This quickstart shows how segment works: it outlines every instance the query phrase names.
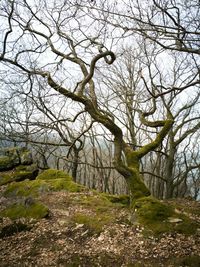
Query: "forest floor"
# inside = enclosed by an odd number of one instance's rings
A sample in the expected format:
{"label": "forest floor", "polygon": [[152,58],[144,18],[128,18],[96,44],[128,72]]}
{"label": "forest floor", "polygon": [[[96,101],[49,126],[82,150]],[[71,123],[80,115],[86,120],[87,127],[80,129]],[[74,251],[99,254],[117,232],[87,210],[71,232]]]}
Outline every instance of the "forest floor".
{"label": "forest floor", "polygon": [[[13,222],[7,218],[2,218],[0,222],[1,229],[8,230],[8,234],[0,236],[0,267],[9,266],[9,267],[18,266],[71,266],[76,267],[110,266],[114,267],[123,266],[133,267],[152,266],[192,266],[196,267],[200,266],[200,228],[194,235],[186,235],[178,233],[166,233],[159,236],[154,236],[149,233],[144,236],[144,229],[136,224],[130,222],[130,211],[127,206],[116,204],[109,205],[108,202],[102,202],[97,193],[91,192],[70,193],[65,191],[46,193],[39,197],[41,202],[48,206],[50,210],[48,218],[39,220],[27,219],[20,219]],[[195,220],[200,222],[200,213],[196,212],[200,209],[200,203],[194,201],[181,199],[175,201],[179,208],[179,212],[185,212]],[[0,198],[0,205],[4,200],[3,196]],[[194,209],[194,213],[187,212]],[[14,226],[15,231],[11,232]],[[170,203],[175,202],[173,199]]]}

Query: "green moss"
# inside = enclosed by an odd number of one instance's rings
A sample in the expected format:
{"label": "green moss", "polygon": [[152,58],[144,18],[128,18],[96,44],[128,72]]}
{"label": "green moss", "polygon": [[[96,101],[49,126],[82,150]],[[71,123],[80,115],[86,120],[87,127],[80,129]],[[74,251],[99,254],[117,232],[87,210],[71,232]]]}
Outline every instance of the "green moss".
{"label": "green moss", "polygon": [[139,164],[140,160],[138,156],[138,153],[134,151],[130,150],[128,151],[127,149],[126,154],[126,159],[129,167],[130,166],[131,166],[136,169],[139,170],[140,162]]}
{"label": "green moss", "polygon": [[156,199],[150,196],[148,197],[144,197],[139,199],[135,201],[134,207],[137,211],[138,216],[144,221],[146,222],[157,221],[162,221],[167,219],[168,217],[173,216],[174,212],[173,208],[162,203]]}
{"label": "green moss", "polygon": [[11,178],[11,180],[18,181],[22,181],[26,179],[33,179],[34,177],[33,173],[32,172],[23,170],[24,171],[18,171],[13,174]]}
{"label": "green moss", "polygon": [[37,196],[41,193],[47,192],[50,190],[49,186],[45,181],[35,180],[31,181],[25,180],[26,181],[18,182],[13,182],[13,183],[8,185],[4,193],[4,196],[7,197],[25,196],[29,196],[29,195],[33,196]]}
{"label": "green moss", "polygon": [[5,174],[1,175],[0,186],[3,185],[16,181],[22,181],[26,179],[32,179],[33,177],[33,176],[32,172],[24,171],[18,171],[16,172],[15,172],[11,174]]}
{"label": "green moss", "polygon": [[43,180],[39,179],[33,180],[31,181],[27,180],[20,182],[12,182],[14,183],[8,185],[4,193],[5,198],[6,197],[25,196],[34,196],[34,197],[46,192],[55,191],[65,190],[69,192],[80,192],[86,190],[84,189],[86,188],[81,185],[77,184],[70,180],[61,178],[56,178],[58,179]]}
{"label": "green moss", "polygon": [[197,229],[200,228],[200,223],[194,221],[185,215],[183,214],[179,214],[179,218],[182,219],[182,222],[175,225],[174,230],[179,233],[181,233],[187,235],[191,235],[195,234]]}
{"label": "green moss", "polygon": [[10,183],[14,181],[22,181],[26,179],[30,179],[31,180],[35,179],[38,173],[38,170],[36,165],[34,164],[28,166],[20,165],[19,166],[15,168],[15,170],[9,173],[6,173],[0,174],[0,186],[6,184]]}
{"label": "green moss", "polygon": [[36,179],[41,180],[48,180],[62,178],[66,180],[72,181],[72,178],[66,173],[64,171],[52,169],[49,169],[44,171],[36,177],[38,178]]}
{"label": "green moss", "polygon": [[123,222],[127,221],[127,217],[125,216],[121,221],[121,217],[119,219],[120,211],[126,207],[126,204],[122,204],[122,203],[126,203],[128,197],[123,195],[121,199],[120,196],[116,196],[111,195],[109,200],[109,195],[104,193],[93,192],[93,194],[83,194],[77,195],[75,196],[71,195],[69,200],[71,204],[80,205],[93,212],[101,217],[103,215],[107,216],[107,215],[112,217],[114,222],[114,220],[115,220]]}
{"label": "green moss", "polygon": [[11,159],[7,156],[1,156],[0,159],[0,171],[4,170],[8,170],[12,168],[13,167],[13,163]]}
{"label": "green moss", "polygon": [[191,255],[193,256],[187,256],[182,258],[178,258],[172,261],[175,267],[176,266],[180,266],[195,267],[200,266],[200,256],[196,255]]}
{"label": "green moss", "polygon": [[32,153],[28,150],[26,148],[22,148],[19,152],[20,154],[20,158],[21,164],[25,165],[29,165],[33,163]]}
{"label": "green moss", "polygon": [[[150,232],[156,235],[166,232],[176,232],[186,234],[194,234],[200,225],[188,217],[184,215],[180,214],[176,214],[173,206],[165,204],[152,197],[145,197],[139,199],[134,202],[133,206],[138,222],[145,227],[144,233],[147,234]],[[175,223],[169,223],[169,217],[179,218],[183,222]]]}
{"label": "green moss", "polygon": [[30,171],[28,172],[38,171],[38,168],[36,164],[33,164],[29,165],[20,165],[15,168],[17,172],[18,171]]}
{"label": "green moss", "polygon": [[129,167],[132,173],[132,174],[127,180],[128,187],[130,191],[132,201],[134,198],[135,200],[139,198],[145,197],[150,195],[150,191],[149,190],[144,183],[138,169],[133,166],[132,166],[130,167]]}
{"label": "green moss", "polygon": [[[163,126],[163,127],[159,132],[156,137],[154,141],[150,142],[150,143],[145,145],[139,149],[139,150],[135,152],[138,156],[138,158],[141,158],[149,152],[154,150],[154,149],[158,147],[167,134],[171,128],[174,121],[172,119],[162,120]],[[146,123],[150,126],[151,124],[156,125],[160,125],[160,121],[154,122],[146,121]]]}
{"label": "green moss", "polygon": [[11,178],[9,174],[0,174],[0,186],[6,184],[10,181]]}
{"label": "green moss", "polygon": [[0,216],[3,217],[9,217],[9,218],[14,220],[20,218],[33,218],[38,219],[43,218],[48,216],[49,212],[48,208],[41,203],[39,202],[35,202],[30,205],[20,204],[14,204],[8,207],[2,211],[0,212]]}
{"label": "green moss", "polygon": [[79,197],[76,201],[78,203],[82,205],[87,207],[96,212],[106,212],[114,208],[115,207],[117,207],[118,206],[110,202],[107,197],[104,196],[104,194],[97,193],[93,195],[84,195]]}
{"label": "green moss", "polygon": [[87,229],[94,234],[100,234],[104,226],[112,222],[113,221],[113,217],[108,215],[109,214],[102,214],[101,216],[93,214],[88,214],[76,213],[71,217],[71,221],[78,224],[84,224],[85,228]]}
{"label": "green moss", "polygon": [[167,202],[171,205],[176,209],[180,211],[183,211],[185,213],[200,216],[200,202],[190,199],[191,200],[180,198],[182,199],[174,199],[166,201]]}
{"label": "green moss", "polygon": [[124,206],[128,206],[130,203],[130,197],[127,195],[112,195],[104,193],[102,195],[106,198],[112,203],[120,204]]}
{"label": "green moss", "polygon": [[[126,223],[125,221],[127,220],[126,216],[123,216],[123,218],[120,218],[120,214],[122,213],[118,212],[125,206],[118,202],[112,203],[107,197],[107,194],[96,193],[92,195],[80,195],[76,197],[78,198],[73,197],[73,204],[75,200],[79,205],[80,205],[86,208],[90,213],[88,214],[77,213],[73,216],[72,217],[72,221],[79,224],[84,224],[86,228],[90,230],[90,232],[97,233],[97,234],[101,232],[103,227],[111,223]],[[117,197],[117,195],[115,199],[112,195],[111,199],[115,201],[118,201]]]}
{"label": "green moss", "polygon": [[71,192],[79,192],[84,191],[85,187],[74,182],[66,179],[60,178],[56,178],[58,179],[50,180],[46,180],[46,183],[49,185],[50,191],[56,191],[65,190]]}

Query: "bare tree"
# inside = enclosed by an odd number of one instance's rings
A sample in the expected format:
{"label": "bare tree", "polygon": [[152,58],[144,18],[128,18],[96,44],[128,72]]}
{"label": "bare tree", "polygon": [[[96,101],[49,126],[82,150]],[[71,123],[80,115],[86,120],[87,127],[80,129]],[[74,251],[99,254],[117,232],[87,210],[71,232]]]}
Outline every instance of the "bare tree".
{"label": "bare tree", "polygon": [[[114,164],[117,171],[123,175],[133,196],[149,195],[149,191],[144,184],[139,173],[139,165],[140,159],[150,151],[156,148],[162,141],[171,127],[173,121],[168,113],[167,120],[148,121],[147,117],[156,111],[155,105],[151,112],[141,113],[141,119],[144,124],[153,127],[162,127],[154,141],[135,151],[124,141],[122,130],[115,122],[111,113],[103,111],[99,105],[95,89],[95,84],[93,78],[96,65],[100,59],[104,59],[106,63],[110,65],[114,62],[116,57],[114,53],[106,49],[105,45],[95,40],[88,37],[82,29],[79,20],[83,15],[76,4],[71,4],[67,7],[65,3],[53,7],[45,1],[40,2],[38,6],[30,6],[27,1],[12,1],[8,7],[3,6],[4,11],[2,17],[7,20],[8,29],[3,29],[2,33],[3,37],[2,52],[0,59],[5,68],[19,69],[24,78],[24,82],[30,77],[37,77],[37,80],[41,80],[46,81],[47,85],[63,96],[81,104],[87,113],[91,116],[91,120],[102,124],[113,136],[113,140],[115,148],[114,155]],[[61,74],[66,67],[65,62],[69,62],[79,68],[82,77],[80,81],[77,81],[76,86],[70,90]],[[48,63],[41,61],[38,64],[38,59],[48,53],[57,57],[57,61]],[[68,32],[64,28],[64,21],[72,22],[76,22],[76,26]],[[41,10],[43,4],[47,17],[43,21],[41,15]],[[91,52],[85,55],[85,59],[81,58],[83,50]],[[20,29],[18,36],[14,38],[15,29]],[[32,40],[31,44],[24,43],[26,39]],[[28,63],[24,61],[25,54],[29,59]],[[123,154],[127,160],[123,161]]]}
{"label": "bare tree", "polygon": [[[186,76],[182,60],[177,60],[177,56],[171,55],[171,66],[166,70],[158,65],[160,54],[158,50],[154,48],[151,55],[147,49],[149,47],[143,42],[144,51],[141,53],[141,45],[139,54],[137,50],[127,49],[122,51],[119,64],[112,67],[112,76],[104,73],[106,86],[110,88],[110,98],[115,99],[116,103],[121,103],[114,109],[118,114],[117,118],[125,130],[125,135],[129,144],[136,148],[142,145],[145,139],[151,140],[152,134],[138,119],[141,106],[148,108],[149,102],[147,97],[141,92],[146,92],[145,89],[151,94],[153,92],[161,97],[162,102],[158,101],[159,112],[163,114],[163,105],[174,119],[174,123],[167,137],[167,142],[158,147],[154,153],[151,153],[143,159],[141,172],[145,175],[145,180],[152,193],[157,197],[161,198],[165,197],[182,196],[187,192],[187,181],[192,170],[198,169],[199,165],[197,161],[194,163],[188,159],[193,158],[196,152],[191,153],[185,153],[191,148],[193,148],[193,142],[191,137],[197,134],[199,130],[199,95],[198,88],[194,86],[192,92],[179,90],[173,90],[171,93],[165,94],[166,83],[172,87],[181,87],[181,83],[185,80]],[[192,71],[187,76],[193,75]],[[104,102],[105,108],[108,101]],[[144,84],[142,88],[141,80]],[[185,154],[187,154],[187,159],[185,158]],[[160,85],[157,85],[158,80]],[[109,110],[109,103],[107,108]]]}
{"label": "bare tree", "polygon": [[[68,101],[69,109],[73,110],[70,115],[70,122],[76,122],[79,117],[79,129],[83,130],[71,144],[75,144],[89,127],[83,128],[82,113],[86,114],[89,125],[103,126],[105,132],[111,139],[114,147],[113,160],[114,167],[125,179],[133,197],[138,197],[150,194],[140,173],[141,160],[149,153],[160,147],[172,127],[174,120],[172,113],[164,101],[159,100],[170,92],[182,91],[199,83],[199,70],[195,68],[192,76],[180,85],[166,86],[156,80],[152,75],[152,70],[148,71],[150,80],[146,80],[144,71],[139,73],[138,78],[142,84],[141,90],[149,101],[146,107],[137,108],[138,118],[142,127],[149,133],[149,138],[137,144],[134,139],[135,129],[129,137],[124,132],[122,124],[116,115],[118,111],[113,113],[113,107],[103,105],[99,90],[96,81],[97,77],[96,70],[104,67],[105,63],[111,66],[116,60],[118,53],[117,47],[113,46],[113,51],[111,51],[112,44],[105,38],[105,15],[101,21],[94,20],[86,7],[77,1],[67,3],[66,1],[54,1],[54,3],[43,1],[31,3],[25,0],[18,0],[8,2],[2,1],[1,5],[2,15],[1,35],[2,37],[0,63],[3,70],[1,74],[5,83],[13,83],[13,90],[20,85],[29,87],[34,79],[34,85],[28,95],[33,91],[38,90],[40,94],[46,86],[49,90],[48,96],[52,102],[54,96],[63,98],[63,102]],[[147,38],[159,44],[158,39],[152,39],[149,33],[154,32],[152,22],[143,20],[143,14],[140,8],[139,21],[135,16],[128,18],[123,14],[116,13],[117,16],[124,18],[115,23],[111,20],[109,24],[120,29],[125,33],[139,32],[142,36],[142,42]],[[189,60],[196,64],[196,48],[192,47],[192,52],[187,48],[181,50],[172,49],[183,52],[190,52],[192,56]],[[134,113],[129,121],[129,128],[133,129],[136,125],[132,123]],[[131,21],[138,22],[137,27],[133,29],[129,26]],[[132,105],[133,100],[127,94],[127,110],[129,101]],[[162,105],[162,114],[158,112],[158,103]],[[116,41],[118,32],[117,33],[111,37]],[[57,110],[55,109],[51,115],[53,119]],[[60,117],[56,117],[54,128]],[[43,109],[47,103],[43,100]],[[62,118],[64,125],[67,118]],[[140,23],[145,22],[145,27]],[[109,15],[113,13],[109,10]],[[122,25],[126,21],[127,25]],[[149,32],[147,26],[151,28]],[[160,16],[160,20],[164,17]],[[157,6],[159,10],[163,11]]]}

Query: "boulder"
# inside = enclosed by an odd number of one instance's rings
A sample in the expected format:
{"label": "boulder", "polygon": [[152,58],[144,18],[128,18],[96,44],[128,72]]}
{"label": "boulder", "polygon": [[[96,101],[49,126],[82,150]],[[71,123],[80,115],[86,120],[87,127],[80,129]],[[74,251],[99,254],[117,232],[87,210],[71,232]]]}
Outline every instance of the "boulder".
{"label": "boulder", "polygon": [[0,171],[4,171],[9,170],[20,164],[20,158],[18,152],[18,150],[14,148],[5,148],[0,150]]}
{"label": "boulder", "polygon": [[27,148],[21,147],[14,147],[12,148],[6,148],[0,149],[0,186],[5,185],[14,181],[18,181],[17,182],[25,180],[25,179],[34,180],[38,174],[39,171],[36,164],[33,164],[33,161],[32,154]]}
{"label": "boulder", "polygon": [[22,165],[29,165],[33,163],[33,160],[31,152],[27,149],[23,147],[22,148],[16,147],[12,147],[14,148],[6,148],[0,149],[0,171],[6,171],[12,169],[17,166]]}
{"label": "boulder", "polygon": [[40,175],[37,176],[35,180],[31,181],[30,180],[26,180],[19,182],[19,181],[8,184],[4,192],[4,196],[7,197],[18,197],[31,196],[36,197],[47,192],[51,192],[62,191],[62,190],[70,192],[81,192],[86,190],[87,189],[83,186],[72,181],[72,177],[70,177],[66,172],[51,169],[43,171]]}
{"label": "boulder", "polygon": [[49,214],[49,209],[44,205],[40,202],[31,198],[31,202],[29,197],[28,199],[26,199],[22,202],[17,202],[13,204],[8,206],[0,212],[0,217],[7,217],[11,219],[11,220],[15,220],[21,218],[32,218],[37,219],[46,218]]}
{"label": "boulder", "polygon": [[0,171],[10,170],[10,169],[14,168],[15,164],[13,164],[13,161],[7,156],[1,156],[0,159]]}

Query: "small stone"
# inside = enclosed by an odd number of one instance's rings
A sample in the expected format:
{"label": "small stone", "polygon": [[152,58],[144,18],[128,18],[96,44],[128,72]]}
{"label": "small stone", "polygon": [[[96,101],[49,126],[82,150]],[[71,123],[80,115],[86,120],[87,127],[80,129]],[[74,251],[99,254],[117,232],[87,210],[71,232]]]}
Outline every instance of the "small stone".
{"label": "small stone", "polygon": [[104,240],[104,235],[100,235],[98,238],[98,242],[99,240],[100,242]]}
{"label": "small stone", "polygon": [[183,221],[183,220],[179,218],[169,217],[168,220],[170,223],[179,223]]}

